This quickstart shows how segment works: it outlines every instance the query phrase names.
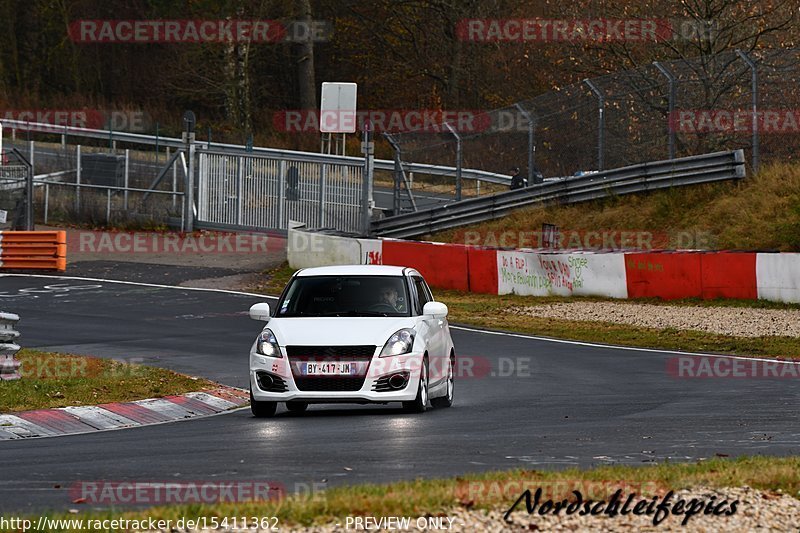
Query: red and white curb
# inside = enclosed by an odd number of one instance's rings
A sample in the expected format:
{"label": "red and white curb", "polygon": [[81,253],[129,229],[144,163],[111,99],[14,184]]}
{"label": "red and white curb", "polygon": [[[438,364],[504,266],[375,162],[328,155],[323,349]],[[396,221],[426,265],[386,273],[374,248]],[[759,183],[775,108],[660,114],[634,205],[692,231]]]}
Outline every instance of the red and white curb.
{"label": "red and white curb", "polygon": [[9,414],[0,414],[0,440],[7,440],[46,437],[86,433],[158,424],[213,415],[245,406],[249,403],[249,394],[247,390],[221,386],[216,389],[154,399],[112,403],[95,406],[83,406],[36,410]]}

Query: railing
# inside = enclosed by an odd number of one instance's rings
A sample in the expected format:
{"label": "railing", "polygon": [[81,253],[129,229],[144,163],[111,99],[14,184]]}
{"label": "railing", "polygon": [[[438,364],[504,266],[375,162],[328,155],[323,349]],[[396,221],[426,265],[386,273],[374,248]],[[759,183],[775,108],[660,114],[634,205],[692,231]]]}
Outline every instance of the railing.
{"label": "railing", "polygon": [[376,235],[400,238],[413,237],[503,217],[515,209],[538,203],[549,202],[567,204],[615,196],[710,182],[745,178],[744,154],[743,149],[641,164],[541,184],[517,190],[456,202],[439,207],[391,217],[373,222],[372,230]]}
{"label": "railing", "polygon": [[[113,131],[92,129],[3,119],[2,123],[5,128],[12,129],[32,130],[48,133],[105,140],[112,138],[116,142],[150,145],[158,145],[162,147],[183,148],[187,145],[182,139]],[[363,164],[363,158],[308,152],[255,147],[250,148],[240,145],[196,141],[196,144],[214,150],[238,153],[242,155],[258,155],[278,159],[321,164],[341,164],[358,165]],[[455,176],[457,171],[456,167],[413,163],[404,163],[404,167],[407,172],[439,176]],[[462,179],[502,184],[508,184],[511,178],[507,175],[472,169],[462,169]],[[374,159],[374,169],[385,171],[395,171],[395,162],[391,160]]]}
{"label": "railing", "polygon": [[15,326],[19,320],[19,316],[15,314],[0,312],[0,381],[19,379],[19,362],[15,360],[15,354],[20,350],[20,346],[16,342],[20,335]]}

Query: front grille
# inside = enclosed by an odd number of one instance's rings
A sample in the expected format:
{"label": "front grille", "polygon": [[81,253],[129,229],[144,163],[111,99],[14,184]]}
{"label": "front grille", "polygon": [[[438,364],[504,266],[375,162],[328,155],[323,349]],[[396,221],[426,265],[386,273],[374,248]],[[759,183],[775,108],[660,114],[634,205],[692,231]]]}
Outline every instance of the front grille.
{"label": "front grille", "polygon": [[[260,389],[266,392],[285,392],[289,389],[285,381],[279,376],[262,371],[256,373],[257,380]],[[264,378],[272,378],[272,383],[268,383],[269,380]]]}
{"label": "front grille", "polygon": [[300,377],[294,376],[296,387],[301,391],[318,391],[341,392],[348,392],[359,391],[362,387],[365,380],[365,376],[347,377]]}
{"label": "front grille", "polygon": [[295,345],[286,347],[288,357],[297,360],[310,360],[323,359],[335,361],[339,360],[354,361],[367,361],[371,360],[376,350],[376,345],[335,346],[303,346]]}

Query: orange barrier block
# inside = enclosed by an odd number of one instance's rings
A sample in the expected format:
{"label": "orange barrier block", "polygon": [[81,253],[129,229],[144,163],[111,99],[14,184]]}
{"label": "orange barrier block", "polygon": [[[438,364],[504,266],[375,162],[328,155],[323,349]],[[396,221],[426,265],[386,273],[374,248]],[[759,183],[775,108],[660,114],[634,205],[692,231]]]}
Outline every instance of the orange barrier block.
{"label": "orange barrier block", "polygon": [[0,231],[0,269],[34,269],[66,271],[66,231]]}

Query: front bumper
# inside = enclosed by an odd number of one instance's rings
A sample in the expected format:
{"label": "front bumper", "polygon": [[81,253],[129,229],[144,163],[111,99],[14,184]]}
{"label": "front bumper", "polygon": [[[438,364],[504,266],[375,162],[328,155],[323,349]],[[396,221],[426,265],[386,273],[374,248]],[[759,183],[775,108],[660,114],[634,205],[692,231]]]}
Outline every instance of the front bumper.
{"label": "front bumper", "polygon": [[[261,356],[253,351],[250,355],[250,384],[254,399],[258,401],[302,401],[310,403],[382,403],[414,400],[418,391],[423,353],[415,353],[381,358],[376,355],[369,362],[368,368],[355,377],[363,377],[363,384],[355,390],[302,390],[309,388],[309,380],[322,379],[336,381],[336,377],[295,377],[297,370],[295,362],[295,373],[292,372],[292,363],[287,357],[277,358]],[[404,374],[406,378],[403,388],[390,389],[386,386],[387,378],[399,374]],[[330,387],[322,384],[322,388],[351,388],[347,384],[330,381]],[[273,386],[265,386],[265,382],[271,382]],[[352,380],[352,377],[346,377],[342,380]],[[270,378],[264,379],[265,373]]]}

